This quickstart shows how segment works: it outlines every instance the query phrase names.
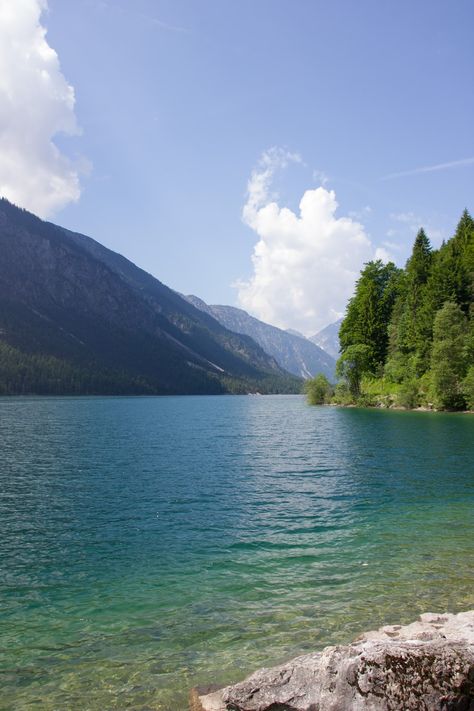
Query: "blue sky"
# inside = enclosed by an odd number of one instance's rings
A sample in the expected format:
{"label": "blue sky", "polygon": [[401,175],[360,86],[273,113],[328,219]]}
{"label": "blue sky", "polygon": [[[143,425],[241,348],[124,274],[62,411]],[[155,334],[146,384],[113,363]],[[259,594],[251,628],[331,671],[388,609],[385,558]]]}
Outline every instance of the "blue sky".
{"label": "blue sky", "polygon": [[[45,208],[50,219],[89,235],[125,255],[177,290],[196,294],[211,303],[239,303],[257,315],[285,327],[292,326],[309,333],[335,318],[342,309],[363,261],[375,255],[405,261],[417,228],[423,223],[435,245],[451,235],[464,206],[473,211],[474,159],[474,46],[472,40],[474,6],[471,0],[442,1],[325,0],[50,0],[38,23],[47,29],[46,41],[57,54],[60,74],[75,93],[75,106],[67,109],[81,131],[78,135],[50,134],[77,179],[71,196]],[[252,217],[242,220],[242,210],[253,199],[247,188],[264,184]],[[299,202],[308,192],[306,218],[300,216]],[[37,204],[32,189],[22,202],[32,208]],[[19,5],[45,5],[39,0],[18,0]],[[10,185],[0,170],[0,185]]]}

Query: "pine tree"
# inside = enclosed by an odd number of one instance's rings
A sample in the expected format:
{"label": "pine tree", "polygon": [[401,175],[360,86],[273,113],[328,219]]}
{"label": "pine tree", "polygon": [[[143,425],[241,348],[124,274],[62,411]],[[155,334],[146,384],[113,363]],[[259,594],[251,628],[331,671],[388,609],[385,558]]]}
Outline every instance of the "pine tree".
{"label": "pine tree", "polygon": [[473,301],[474,295],[474,222],[467,210],[464,210],[457,227],[455,235],[441,247],[435,258],[431,275],[428,281],[427,300],[427,310],[433,320],[435,314],[448,299],[458,303],[467,315],[470,305]]}
{"label": "pine tree", "polygon": [[431,319],[426,317],[424,306],[426,291],[426,285],[430,274],[433,256],[430,242],[424,230],[420,229],[416,237],[411,256],[406,265],[403,293],[395,311],[398,316],[397,331],[395,335],[398,347],[404,355],[411,359],[413,374],[422,374],[428,366],[428,359],[427,344],[430,340]]}
{"label": "pine tree", "polygon": [[393,307],[398,294],[400,271],[393,263],[383,264],[380,259],[366,264],[357,283],[354,297],[350,300],[345,317],[341,325],[339,336],[342,355],[350,346],[363,345],[367,347],[367,356],[364,360],[365,366],[369,371],[375,372],[385,361],[388,345],[388,326]]}
{"label": "pine tree", "polygon": [[434,321],[431,372],[433,395],[436,406],[445,409],[458,409],[464,406],[463,388],[462,381],[466,374],[467,367],[465,347],[467,319],[459,305],[448,300],[437,313]]}
{"label": "pine tree", "polygon": [[453,257],[456,263],[455,274],[455,281],[456,299],[459,304],[465,313],[468,313],[474,298],[474,221],[467,210],[465,209],[459,222],[452,243]]}

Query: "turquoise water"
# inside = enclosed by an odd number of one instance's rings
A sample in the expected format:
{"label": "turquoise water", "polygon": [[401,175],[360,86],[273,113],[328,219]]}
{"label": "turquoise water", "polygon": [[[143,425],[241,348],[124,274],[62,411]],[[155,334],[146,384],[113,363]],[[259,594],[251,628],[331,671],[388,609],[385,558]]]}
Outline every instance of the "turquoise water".
{"label": "turquoise water", "polygon": [[407,622],[423,610],[456,611],[474,606],[474,416],[308,407],[299,396],[223,397],[0,399],[0,708],[54,710],[163,709],[177,711],[185,708],[189,688],[197,683],[236,681],[253,669],[333,642],[348,641],[364,629],[398,621]]}

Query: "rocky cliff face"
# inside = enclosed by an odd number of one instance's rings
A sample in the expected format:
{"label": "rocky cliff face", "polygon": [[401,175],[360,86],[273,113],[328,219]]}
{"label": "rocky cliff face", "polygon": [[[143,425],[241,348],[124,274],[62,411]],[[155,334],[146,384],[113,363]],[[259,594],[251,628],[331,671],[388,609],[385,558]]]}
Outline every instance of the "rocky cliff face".
{"label": "rocky cliff face", "polygon": [[251,316],[243,310],[231,306],[215,305],[209,305],[197,297],[193,295],[186,297],[193,305],[217,319],[225,327],[233,331],[250,337],[260,345],[266,353],[273,357],[280,366],[294,375],[305,378],[309,378],[319,373],[325,374],[330,380],[334,380],[335,361],[332,357],[318,346],[297,333],[283,330],[265,323]]}
{"label": "rocky cliff face", "polygon": [[425,614],[416,622],[407,626],[389,626],[364,634],[351,645],[329,647],[321,652],[302,656],[277,667],[259,670],[241,683],[210,693],[194,690],[191,695],[191,711],[474,711],[474,611],[457,614]]}

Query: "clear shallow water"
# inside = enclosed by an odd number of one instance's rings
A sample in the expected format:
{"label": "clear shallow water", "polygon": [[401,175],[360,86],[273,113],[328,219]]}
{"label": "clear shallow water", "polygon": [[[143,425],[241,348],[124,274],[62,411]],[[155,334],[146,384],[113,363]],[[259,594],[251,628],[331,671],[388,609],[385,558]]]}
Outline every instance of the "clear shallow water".
{"label": "clear shallow water", "polygon": [[198,683],[235,681],[259,666],[354,637],[363,630],[391,622],[408,621],[424,610],[456,611],[474,606],[474,416],[307,407],[301,396],[240,397],[0,399],[0,709],[103,711],[115,709],[184,710],[189,688]]}

